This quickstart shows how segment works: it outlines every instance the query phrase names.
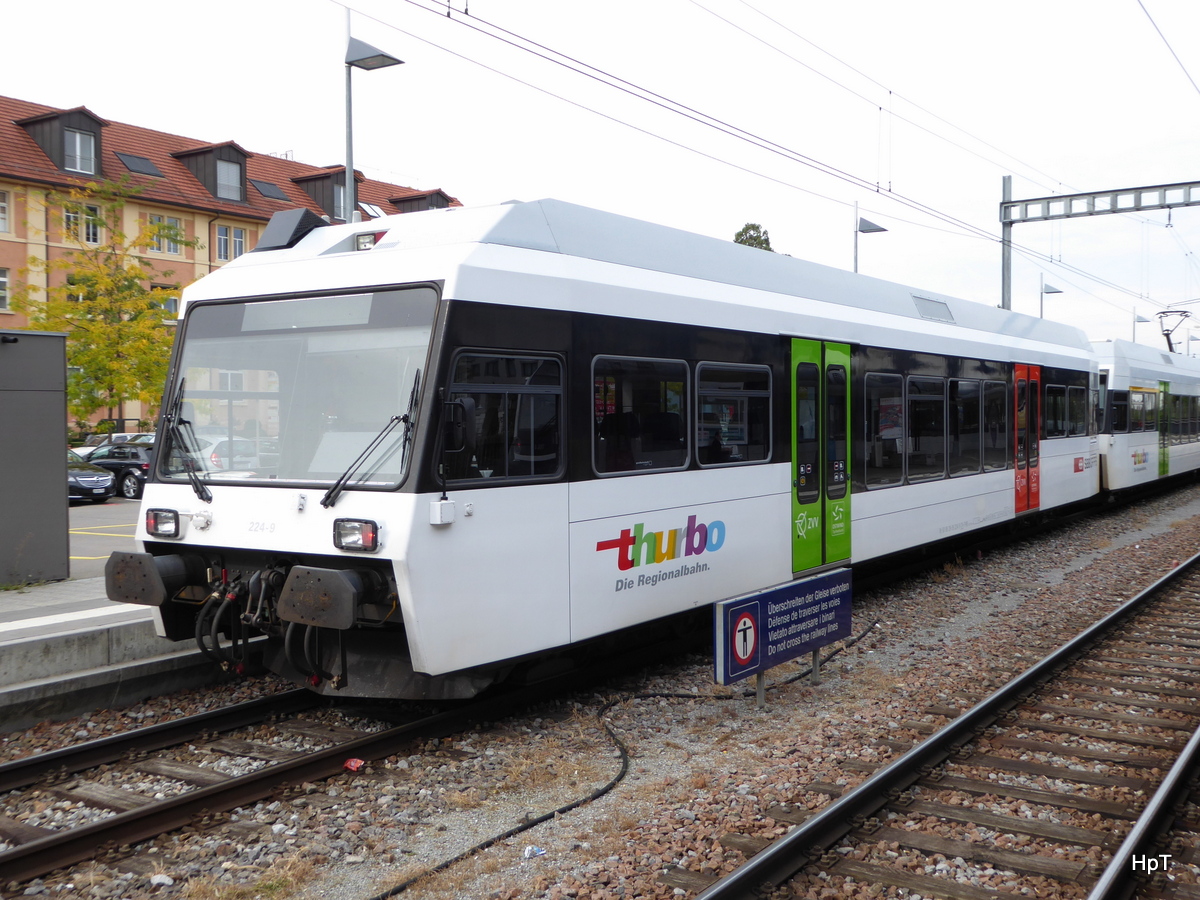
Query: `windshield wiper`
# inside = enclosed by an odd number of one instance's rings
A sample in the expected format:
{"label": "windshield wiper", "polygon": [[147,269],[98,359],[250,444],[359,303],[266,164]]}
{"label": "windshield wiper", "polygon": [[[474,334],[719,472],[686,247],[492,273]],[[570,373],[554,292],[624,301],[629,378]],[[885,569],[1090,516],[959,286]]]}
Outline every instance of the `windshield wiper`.
{"label": "windshield wiper", "polygon": [[[196,496],[205,503],[212,503],[212,494],[196,473],[192,446],[197,444],[191,422],[180,418],[186,378],[181,378],[166,419],[166,439],[163,452],[169,466],[172,446],[176,445],[181,452],[181,465]],[[186,433],[191,433],[193,444],[189,445]],[[183,431],[186,425],[187,432]]]}
{"label": "windshield wiper", "polygon": [[419,389],[421,370],[417,369],[407,411],[402,415],[393,415],[364,450],[339,477],[321,499],[321,505],[325,508],[332,508],[350,480],[368,458],[401,423],[405,426],[402,438],[401,468],[403,468],[411,438],[413,419],[413,412]]}

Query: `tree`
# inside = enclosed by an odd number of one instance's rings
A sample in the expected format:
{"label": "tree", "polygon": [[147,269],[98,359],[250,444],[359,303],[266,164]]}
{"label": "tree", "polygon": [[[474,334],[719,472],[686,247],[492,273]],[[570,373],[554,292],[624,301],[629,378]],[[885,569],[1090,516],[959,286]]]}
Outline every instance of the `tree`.
{"label": "tree", "polygon": [[746,223],[743,227],[734,237],[734,241],[740,244],[768,251],[773,253],[769,238],[769,233],[757,223]]}
{"label": "tree", "polygon": [[143,189],[131,183],[127,176],[117,181],[94,182],[46,195],[48,238],[59,236],[66,249],[45,258],[31,257],[21,272],[21,283],[12,291],[12,307],[28,316],[30,328],[67,332],[67,362],[74,375],[68,382],[68,409],[76,422],[86,422],[98,409],[107,408],[110,419],[116,411],[124,418],[123,403],[136,399],[148,410],[158,401],[167,370],[174,332],[164,323],[174,314],[168,309],[180,286],[167,283],[173,272],[159,269],[143,255],[166,246],[197,247],[201,241],[188,237],[164,217],[140,217],[132,234],[125,230],[125,208]]}

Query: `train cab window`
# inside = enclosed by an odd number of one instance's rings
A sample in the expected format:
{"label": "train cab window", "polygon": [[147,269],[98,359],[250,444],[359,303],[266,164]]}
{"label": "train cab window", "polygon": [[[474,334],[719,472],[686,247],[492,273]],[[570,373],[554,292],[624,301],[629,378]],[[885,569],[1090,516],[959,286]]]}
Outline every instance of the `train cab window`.
{"label": "train cab window", "polygon": [[770,456],[770,424],[771,370],[766,367],[735,366],[701,363],[697,367],[697,401],[696,438],[697,458],[701,466],[735,464],[766,461]]}
{"label": "train cab window", "polygon": [[948,472],[951,477],[979,473],[982,464],[981,409],[981,383],[975,380],[952,379],[948,384],[949,416],[948,422],[949,438],[949,457]]}
{"label": "train cab window", "polygon": [[903,483],[904,408],[903,393],[903,376],[896,374],[869,373],[865,375],[864,386],[866,413],[863,468],[865,484],[869,488],[887,487]]}
{"label": "train cab window", "polygon": [[689,420],[688,396],[688,366],[684,361],[672,360],[596,357],[593,363],[593,410],[595,425],[593,443],[593,465],[597,474],[674,470],[686,467],[689,460],[689,445],[686,424]]}
{"label": "train cab window", "polygon": [[1088,413],[1087,390],[1083,387],[1069,387],[1067,393],[1067,424],[1068,434],[1072,436],[1088,434]]}
{"label": "train cab window", "polygon": [[475,401],[475,452],[473,457],[452,462],[446,474],[447,480],[546,477],[553,477],[562,471],[562,364],[558,359],[526,355],[507,356],[464,352],[454,362],[449,399],[469,398]]}
{"label": "train cab window", "polygon": [[1129,431],[1130,391],[1115,390],[1110,392],[1111,399],[1109,421],[1109,433],[1125,433]]}
{"label": "train cab window", "polygon": [[1065,386],[1057,385],[1047,385],[1045,391],[1045,398],[1043,424],[1045,437],[1050,438],[1067,436],[1067,390]]}
{"label": "train cab window", "polygon": [[909,376],[908,381],[907,430],[907,475],[910,482],[938,479],[945,477],[946,467],[946,385],[942,378]]}
{"label": "train cab window", "polygon": [[1008,423],[1009,393],[1007,383],[987,380],[984,384],[983,422],[984,436],[983,461],[985,471],[997,471],[1007,469],[1009,464],[1009,427]]}

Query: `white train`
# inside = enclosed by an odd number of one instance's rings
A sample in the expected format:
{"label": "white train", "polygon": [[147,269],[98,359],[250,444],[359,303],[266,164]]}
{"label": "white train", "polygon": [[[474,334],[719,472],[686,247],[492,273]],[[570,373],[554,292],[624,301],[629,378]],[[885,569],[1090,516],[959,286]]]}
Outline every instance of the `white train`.
{"label": "white train", "polygon": [[[1100,355],[1078,329],[563,203],[545,200],[490,208],[441,210],[334,227],[301,210],[276,215],[257,248],[187,289],[139,532],[145,552],[113,554],[106,573],[109,598],[157,606],[164,637],[195,636],[209,653],[229,657],[215,637],[266,633],[268,666],[323,693],[416,698],[471,696],[532,657],[816,572],[887,556],[1094,497],[1106,486],[1119,489],[1196,467],[1198,368],[1128,344]],[[1142,430],[1114,430],[1124,395]],[[1162,413],[1190,416],[1175,432]],[[1095,411],[1109,409],[1101,434]]]}

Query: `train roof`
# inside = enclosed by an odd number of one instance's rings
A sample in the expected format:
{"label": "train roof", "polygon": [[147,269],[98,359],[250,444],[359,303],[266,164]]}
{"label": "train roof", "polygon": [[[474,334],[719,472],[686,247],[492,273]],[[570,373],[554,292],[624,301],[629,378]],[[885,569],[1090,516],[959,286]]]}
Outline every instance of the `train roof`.
{"label": "train roof", "polygon": [[1094,341],[1092,347],[1101,366],[1111,367],[1116,375],[1151,380],[1171,381],[1178,378],[1200,379],[1200,361],[1184,354],[1172,352],[1125,340]]}
{"label": "train roof", "polygon": [[[913,329],[939,331],[946,326],[958,326],[981,333],[1058,346],[1077,356],[1091,352],[1086,335],[1075,327],[1004,310],[706,236],[551,199],[484,207],[463,207],[391,216],[362,223],[321,227],[324,223],[310,221],[301,236],[273,233],[274,221],[255,250],[226,265],[185,292],[185,300],[267,293],[265,289],[234,288],[231,278],[235,273],[258,265],[354,255],[359,269],[370,269],[389,253],[452,247],[458,245],[526,250],[722,284],[913,320]],[[355,253],[355,236],[364,233],[378,235],[369,253]],[[490,268],[494,263],[472,258],[469,248],[460,257],[461,265]],[[384,276],[364,275],[360,285],[389,282]],[[298,282],[312,289],[314,271]],[[495,264],[512,272],[521,264]],[[449,262],[455,255],[435,254]]]}

